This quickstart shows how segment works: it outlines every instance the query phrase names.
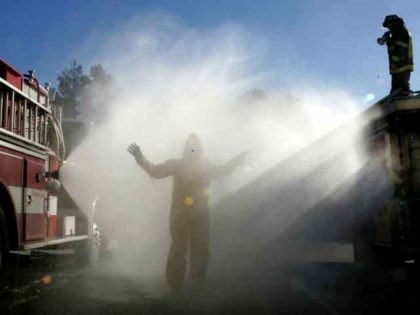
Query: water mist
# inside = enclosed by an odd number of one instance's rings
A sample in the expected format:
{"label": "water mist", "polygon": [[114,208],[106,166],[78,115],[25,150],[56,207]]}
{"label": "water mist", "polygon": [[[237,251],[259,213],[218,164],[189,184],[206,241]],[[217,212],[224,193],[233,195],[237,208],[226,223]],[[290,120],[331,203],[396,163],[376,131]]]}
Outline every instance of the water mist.
{"label": "water mist", "polygon": [[287,88],[278,88],[262,65],[266,63],[264,51],[268,49],[262,38],[237,25],[223,25],[210,31],[189,28],[176,18],[163,14],[143,15],[116,29],[97,48],[98,53],[94,60],[100,62],[112,73],[122,90],[113,104],[111,117],[103,126],[95,128],[68,158],[61,172],[62,183],[81,207],[86,206],[94,195],[100,195],[103,229],[115,252],[115,270],[154,284],[164,284],[164,273],[169,241],[169,215],[172,179],[153,180],[139,168],[126,150],[128,143],[137,142],[147,158],[156,163],[181,156],[183,144],[189,133],[196,132],[202,139],[206,155],[214,164],[222,164],[243,150],[251,151],[244,164],[228,178],[213,181],[211,186],[212,226],[212,260],[222,264],[222,256],[244,261],[250,254],[259,256],[267,244],[276,240],[321,200],[329,196],[366,165],[366,158],[359,146],[359,128],[344,132],[336,137],[312,146],[301,154],[294,155],[355,115],[359,109],[352,97],[342,90],[332,87],[327,89],[306,83],[304,78],[292,78],[285,63],[276,75],[288,81]]}

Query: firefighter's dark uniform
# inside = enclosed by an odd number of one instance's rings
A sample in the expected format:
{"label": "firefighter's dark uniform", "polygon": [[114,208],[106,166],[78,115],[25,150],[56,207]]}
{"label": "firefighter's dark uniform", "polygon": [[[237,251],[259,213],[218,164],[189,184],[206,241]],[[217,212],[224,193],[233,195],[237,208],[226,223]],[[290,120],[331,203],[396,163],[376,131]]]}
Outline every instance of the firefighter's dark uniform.
{"label": "firefighter's dark uniform", "polygon": [[241,159],[235,158],[224,166],[214,166],[205,158],[201,156],[201,143],[196,135],[191,135],[188,139],[184,149],[184,153],[182,159],[171,159],[161,164],[151,164],[144,156],[136,162],[153,178],[164,178],[172,175],[173,181],[172,204],[170,214],[170,232],[172,241],[167,261],[166,275],[168,284],[174,291],[182,288],[187,267],[186,255],[189,246],[190,252],[190,274],[193,284],[201,283],[205,278],[209,256],[209,208],[208,204],[210,180],[214,178],[228,175],[234,170]]}
{"label": "firefighter's dark uniform", "polygon": [[409,83],[410,75],[413,70],[413,60],[412,39],[402,20],[400,19],[390,30],[390,31],[384,34],[388,50],[389,64],[389,70],[392,77],[391,92],[392,93],[400,88],[403,93],[408,93],[410,89]]}

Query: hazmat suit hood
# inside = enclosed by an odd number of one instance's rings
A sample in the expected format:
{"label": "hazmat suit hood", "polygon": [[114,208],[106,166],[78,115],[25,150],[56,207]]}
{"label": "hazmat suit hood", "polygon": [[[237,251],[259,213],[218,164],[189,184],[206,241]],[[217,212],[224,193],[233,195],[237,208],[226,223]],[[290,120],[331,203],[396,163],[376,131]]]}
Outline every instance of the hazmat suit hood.
{"label": "hazmat suit hood", "polygon": [[183,157],[184,159],[195,160],[199,159],[202,156],[203,152],[202,143],[199,137],[195,133],[191,133],[188,137],[184,146],[183,153]]}

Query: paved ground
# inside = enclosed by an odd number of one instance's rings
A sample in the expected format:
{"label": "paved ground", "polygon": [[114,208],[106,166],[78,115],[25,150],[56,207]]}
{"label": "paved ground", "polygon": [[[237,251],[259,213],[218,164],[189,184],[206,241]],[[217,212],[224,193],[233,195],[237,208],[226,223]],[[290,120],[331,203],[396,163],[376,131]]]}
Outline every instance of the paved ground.
{"label": "paved ground", "polygon": [[[400,268],[372,269],[363,268],[345,260],[340,253],[341,260],[333,261],[306,261],[288,260],[282,262],[274,259],[263,261],[256,265],[238,266],[226,264],[224,270],[212,276],[207,287],[200,290],[188,288],[178,296],[163,294],[152,295],[145,292],[145,284],[138,280],[111,271],[105,266],[114,259],[110,254],[95,268],[79,268],[71,256],[58,258],[46,256],[33,257],[29,263],[22,261],[6,273],[0,286],[0,314],[192,314],[372,314],[393,311],[402,314],[416,312],[407,310],[411,308],[419,310],[418,301],[420,290],[420,276],[412,264]],[[319,252],[326,251],[329,246],[319,246]],[[345,248],[336,246],[338,252],[344,254]]]}

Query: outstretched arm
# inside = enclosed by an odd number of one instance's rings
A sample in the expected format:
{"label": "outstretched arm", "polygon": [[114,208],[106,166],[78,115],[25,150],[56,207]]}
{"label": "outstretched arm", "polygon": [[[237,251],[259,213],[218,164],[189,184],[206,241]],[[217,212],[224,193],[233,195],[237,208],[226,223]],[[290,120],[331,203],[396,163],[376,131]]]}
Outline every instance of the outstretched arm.
{"label": "outstretched arm", "polygon": [[127,151],[132,154],[136,161],[139,166],[144,170],[153,178],[164,178],[168,176],[173,175],[173,160],[169,160],[161,164],[154,164],[148,161],[145,157],[140,148],[136,143],[133,143],[128,146]]}
{"label": "outstretched arm", "polygon": [[391,40],[390,33],[389,31],[388,31],[384,33],[383,36],[377,39],[377,43],[382,46],[383,45],[387,43],[388,45],[389,43],[390,38]]}
{"label": "outstretched arm", "polygon": [[211,174],[213,178],[217,178],[229,176],[240,164],[242,164],[245,158],[245,157],[251,152],[247,151],[241,153],[235,157],[233,158],[224,165],[222,166],[215,166],[212,171],[212,174]]}

